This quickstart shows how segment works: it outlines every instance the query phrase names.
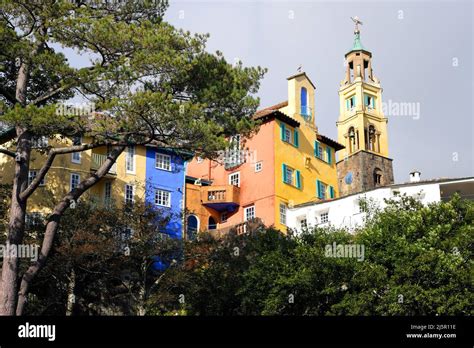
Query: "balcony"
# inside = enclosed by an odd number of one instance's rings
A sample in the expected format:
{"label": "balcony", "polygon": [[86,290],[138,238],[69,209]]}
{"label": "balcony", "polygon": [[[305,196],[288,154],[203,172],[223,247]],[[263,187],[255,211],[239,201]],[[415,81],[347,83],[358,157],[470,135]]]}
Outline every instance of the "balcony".
{"label": "balcony", "polygon": [[[91,160],[91,171],[97,171],[106,160],[107,159],[107,155],[95,153],[92,153]],[[110,175],[117,175],[117,165],[118,164],[114,163],[107,174]]]}
{"label": "balcony", "polygon": [[240,188],[233,185],[226,185],[222,186],[205,186],[201,187],[201,200],[202,204],[208,207],[220,212],[227,211],[231,212],[235,210],[239,205],[239,200]]}

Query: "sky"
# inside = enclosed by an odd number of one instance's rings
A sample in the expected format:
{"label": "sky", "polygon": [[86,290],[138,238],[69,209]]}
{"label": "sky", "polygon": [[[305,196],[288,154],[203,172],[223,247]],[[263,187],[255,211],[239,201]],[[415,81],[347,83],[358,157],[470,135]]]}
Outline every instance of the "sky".
{"label": "sky", "polygon": [[[389,156],[393,159],[395,183],[408,182],[409,172],[415,169],[419,170],[423,179],[447,177],[465,177],[474,175],[474,105],[473,90],[474,72],[473,68],[474,8],[472,1],[317,1],[237,0],[231,1],[171,0],[165,19],[176,27],[198,33],[209,33],[208,51],[221,51],[229,62],[240,60],[247,66],[260,66],[269,68],[258,93],[262,108],[287,100],[287,77],[295,74],[300,63],[316,87],[315,106],[317,127],[325,135],[337,140],[336,122],[339,114],[338,84],[344,77],[344,54],[352,47],[354,26],[350,16],[357,16],[362,20],[361,39],[365,48],[372,52],[373,72],[380,79],[383,90],[382,98],[386,106],[385,113],[388,119]],[[397,114],[395,106],[404,103],[412,108],[403,115]]]}

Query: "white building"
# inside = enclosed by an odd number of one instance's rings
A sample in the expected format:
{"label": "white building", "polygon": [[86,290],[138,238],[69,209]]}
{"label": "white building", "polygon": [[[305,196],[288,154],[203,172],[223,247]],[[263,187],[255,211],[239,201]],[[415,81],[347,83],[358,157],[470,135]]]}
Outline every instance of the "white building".
{"label": "white building", "polygon": [[360,206],[359,202],[363,200],[370,206],[382,209],[386,206],[383,199],[390,199],[404,194],[418,198],[422,203],[426,205],[430,203],[448,200],[457,191],[463,199],[467,199],[474,200],[474,177],[454,179],[439,179],[427,181],[420,181],[420,173],[415,171],[410,174],[410,182],[402,184],[396,184],[378,188],[372,190],[321,202],[310,202],[297,205],[287,210],[287,228],[299,231],[305,226],[311,227],[318,226],[324,227],[331,226],[338,228],[343,228],[350,231],[363,225],[365,220],[366,214]]}

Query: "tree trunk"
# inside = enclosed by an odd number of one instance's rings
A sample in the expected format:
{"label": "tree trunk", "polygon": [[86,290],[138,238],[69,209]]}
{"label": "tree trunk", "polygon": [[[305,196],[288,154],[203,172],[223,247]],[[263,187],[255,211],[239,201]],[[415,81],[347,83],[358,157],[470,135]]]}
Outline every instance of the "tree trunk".
{"label": "tree trunk", "polygon": [[75,302],[75,292],[74,294],[76,283],[76,275],[75,270],[73,265],[71,269],[69,277],[68,276],[69,280],[67,290],[67,301],[66,312],[66,316],[71,316]]}
{"label": "tree trunk", "polygon": [[69,193],[58,203],[49,217],[47,222],[45,234],[43,240],[40,254],[38,260],[31,265],[22,277],[20,288],[18,295],[18,303],[16,309],[16,315],[22,315],[23,313],[26,302],[26,296],[32,281],[40,270],[44,267],[49,254],[52,247],[55,234],[59,227],[60,220],[72,201],[76,201],[81,195],[106,175],[113,164],[126,147],[124,146],[116,146],[113,149],[107,159],[97,171],[79,185],[76,189]]}
{"label": "tree trunk", "polygon": [[[26,189],[28,181],[28,176],[31,147],[30,141],[32,135],[17,126],[18,145],[17,146],[17,155],[21,156],[19,161],[16,160],[9,216],[8,234],[6,244],[15,247],[23,242],[25,224],[26,208],[26,200],[22,200],[20,197],[21,192]],[[15,315],[15,310],[17,302],[19,260],[17,255],[11,257],[7,254],[3,259],[0,293],[0,315]]]}

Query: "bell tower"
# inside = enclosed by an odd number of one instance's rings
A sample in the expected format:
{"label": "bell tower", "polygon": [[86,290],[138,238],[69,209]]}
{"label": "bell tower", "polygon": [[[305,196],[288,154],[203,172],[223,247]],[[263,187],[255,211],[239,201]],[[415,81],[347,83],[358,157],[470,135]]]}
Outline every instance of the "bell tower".
{"label": "bell tower", "polygon": [[353,20],[355,25],[353,46],[345,56],[346,60],[346,66],[345,79],[341,82],[339,91],[340,107],[340,115],[336,123],[338,131],[338,142],[344,145],[345,149],[339,152],[339,159],[337,163],[338,183],[341,196],[364,191],[380,186],[392,184],[394,180],[393,175],[392,160],[388,156],[387,124],[388,120],[382,112],[382,90],[379,79],[373,74],[372,63],[372,53],[364,48],[361,42],[359,26],[362,22],[355,16]]}

